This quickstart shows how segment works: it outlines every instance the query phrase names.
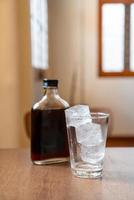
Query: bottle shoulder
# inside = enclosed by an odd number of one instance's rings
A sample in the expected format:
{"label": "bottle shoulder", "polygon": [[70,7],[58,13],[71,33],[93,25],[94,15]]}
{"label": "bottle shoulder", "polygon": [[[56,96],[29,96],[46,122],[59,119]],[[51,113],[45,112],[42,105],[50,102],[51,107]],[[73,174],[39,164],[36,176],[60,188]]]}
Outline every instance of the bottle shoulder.
{"label": "bottle shoulder", "polygon": [[69,104],[63,99],[58,95],[53,98],[48,98],[45,96],[38,102],[33,105],[32,109],[34,110],[38,109],[36,110],[41,110],[56,109],[64,109],[69,107]]}

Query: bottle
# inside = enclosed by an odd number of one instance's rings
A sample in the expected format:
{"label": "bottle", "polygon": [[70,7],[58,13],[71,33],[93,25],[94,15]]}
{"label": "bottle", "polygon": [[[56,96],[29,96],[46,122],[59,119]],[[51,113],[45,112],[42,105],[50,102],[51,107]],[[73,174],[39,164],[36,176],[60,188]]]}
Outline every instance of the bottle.
{"label": "bottle", "polygon": [[32,107],[31,114],[31,159],[34,164],[42,165],[43,164],[47,164],[58,163],[68,161],[69,157],[69,152],[67,136],[67,131],[66,126],[65,115],[64,110],[69,107],[69,104],[59,96],[58,91],[58,80],[56,80],[44,79],[43,82],[44,94],[43,98]]}

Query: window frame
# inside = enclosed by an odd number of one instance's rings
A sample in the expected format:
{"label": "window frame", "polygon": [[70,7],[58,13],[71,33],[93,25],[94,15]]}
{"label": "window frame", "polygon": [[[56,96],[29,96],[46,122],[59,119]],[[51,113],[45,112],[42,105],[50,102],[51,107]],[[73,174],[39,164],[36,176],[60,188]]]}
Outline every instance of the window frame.
{"label": "window frame", "polygon": [[134,0],[99,0],[99,30],[98,32],[99,36],[98,34],[99,46],[99,76],[106,77],[130,77],[134,76],[134,72],[130,71],[126,69],[123,70],[125,71],[119,72],[107,72],[103,71],[102,64],[102,8],[103,4],[112,3],[122,3],[128,5],[132,4],[133,2],[134,4]]}

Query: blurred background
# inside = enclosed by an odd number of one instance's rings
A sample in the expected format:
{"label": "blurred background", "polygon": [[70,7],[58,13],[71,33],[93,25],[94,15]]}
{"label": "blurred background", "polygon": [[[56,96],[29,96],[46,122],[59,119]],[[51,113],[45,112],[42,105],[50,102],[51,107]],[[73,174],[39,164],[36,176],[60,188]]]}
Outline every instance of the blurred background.
{"label": "blurred background", "polygon": [[128,138],[133,139],[134,135],[134,114],[133,109],[134,95],[133,91],[134,81],[134,76],[122,77],[123,76],[115,77],[107,77],[99,76],[99,69],[98,65],[99,57],[99,40],[100,34],[98,26],[99,20],[99,0],[47,0],[49,1],[41,0],[37,4],[37,0],[4,0],[0,2],[0,148],[10,148],[25,147],[29,146],[29,139],[27,135],[27,116],[33,104],[40,99],[43,93],[42,88],[42,82],[43,78],[55,78],[59,80],[59,90],[60,96],[72,105],[77,104],[88,104],[89,107],[103,111],[109,111],[112,116],[112,131],[110,131],[110,137],[117,138]]}

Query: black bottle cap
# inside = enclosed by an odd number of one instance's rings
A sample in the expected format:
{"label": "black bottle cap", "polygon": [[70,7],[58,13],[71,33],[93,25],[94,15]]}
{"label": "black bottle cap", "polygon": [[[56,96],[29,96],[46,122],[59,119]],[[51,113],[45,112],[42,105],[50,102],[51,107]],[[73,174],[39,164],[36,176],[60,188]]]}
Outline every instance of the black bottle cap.
{"label": "black bottle cap", "polygon": [[57,87],[58,85],[58,80],[50,79],[44,79],[43,82],[43,88],[52,87]]}

